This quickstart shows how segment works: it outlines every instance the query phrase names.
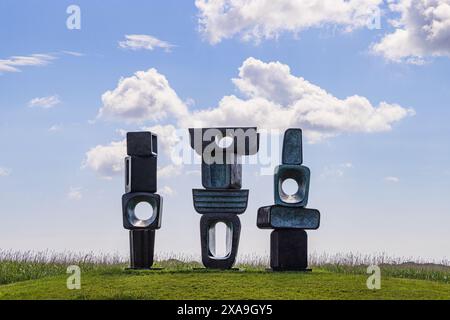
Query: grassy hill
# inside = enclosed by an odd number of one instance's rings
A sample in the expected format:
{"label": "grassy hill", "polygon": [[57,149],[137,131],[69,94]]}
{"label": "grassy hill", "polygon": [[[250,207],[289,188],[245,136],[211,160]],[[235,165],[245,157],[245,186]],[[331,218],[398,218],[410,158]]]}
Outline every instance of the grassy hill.
{"label": "grassy hill", "polygon": [[[200,265],[196,262],[184,262],[172,259],[159,262],[157,266],[165,268],[159,271],[133,271],[123,269],[126,265],[122,260],[104,260],[97,258],[65,258],[41,259],[35,256],[23,258],[9,256],[0,260],[0,299],[450,299],[450,267],[441,265],[409,263],[381,264],[382,276],[381,289],[373,291],[366,288],[367,277],[365,264],[326,263],[316,266],[312,273],[291,272],[281,273],[266,271],[263,264],[240,264],[240,271],[216,271],[196,270]],[[71,264],[78,264],[81,268],[81,290],[68,290],[66,286],[66,267]]]}

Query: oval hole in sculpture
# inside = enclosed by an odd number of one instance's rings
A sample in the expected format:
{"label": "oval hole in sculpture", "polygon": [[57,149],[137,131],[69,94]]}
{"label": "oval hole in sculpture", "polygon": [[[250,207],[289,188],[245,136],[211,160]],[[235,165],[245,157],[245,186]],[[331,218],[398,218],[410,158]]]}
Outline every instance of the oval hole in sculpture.
{"label": "oval hole in sculpture", "polygon": [[225,258],[231,253],[231,248],[229,243],[230,232],[229,228],[224,222],[218,222],[210,228],[214,228],[214,232],[210,232],[210,237],[209,241],[210,251],[213,255],[213,257],[218,259]]}

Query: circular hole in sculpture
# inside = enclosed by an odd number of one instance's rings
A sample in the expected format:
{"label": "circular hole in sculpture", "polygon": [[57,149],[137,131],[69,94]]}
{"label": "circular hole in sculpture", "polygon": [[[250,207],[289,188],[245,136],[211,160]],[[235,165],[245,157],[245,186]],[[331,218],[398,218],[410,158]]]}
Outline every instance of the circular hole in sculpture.
{"label": "circular hole in sculpture", "polygon": [[148,220],[153,216],[153,208],[149,203],[145,202],[141,202],[137,204],[134,211],[134,214],[136,218],[143,221]]}
{"label": "circular hole in sculpture", "polygon": [[298,183],[293,179],[290,178],[285,180],[282,183],[282,189],[285,194],[289,196],[293,196],[294,195],[298,192],[299,188]]}

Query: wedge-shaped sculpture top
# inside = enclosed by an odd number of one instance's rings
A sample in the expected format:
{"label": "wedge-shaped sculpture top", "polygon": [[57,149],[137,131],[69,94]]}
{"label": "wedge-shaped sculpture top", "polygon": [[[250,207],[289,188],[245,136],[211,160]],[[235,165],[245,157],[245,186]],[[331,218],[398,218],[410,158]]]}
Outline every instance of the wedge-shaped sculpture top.
{"label": "wedge-shaped sculpture top", "polygon": [[[214,153],[226,154],[233,154],[241,156],[249,155],[253,155],[257,153],[259,149],[259,135],[256,127],[228,127],[226,128],[190,128],[190,143],[192,148],[209,164],[208,159],[215,156]],[[230,157],[227,161],[233,161]]]}

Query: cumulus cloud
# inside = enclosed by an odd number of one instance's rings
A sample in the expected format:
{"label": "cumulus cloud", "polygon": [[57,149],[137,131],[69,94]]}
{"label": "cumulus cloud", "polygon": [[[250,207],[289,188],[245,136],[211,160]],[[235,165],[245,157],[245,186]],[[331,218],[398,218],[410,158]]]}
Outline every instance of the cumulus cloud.
{"label": "cumulus cloud", "polygon": [[99,176],[103,178],[110,179],[114,176],[122,173],[124,165],[124,159],[126,155],[126,139],[121,141],[114,141],[109,144],[105,145],[97,145],[96,147],[92,148],[86,153],[86,157],[83,166],[88,168],[96,172]]}
{"label": "cumulus cloud", "polygon": [[[135,122],[155,121],[170,116],[180,128],[222,126],[256,126],[261,129],[285,129],[291,127],[302,127],[309,142],[315,142],[344,133],[362,132],[367,133],[389,131],[396,122],[414,114],[414,110],[405,108],[397,104],[381,102],[374,106],[366,97],[355,95],[341,99],[300,77],[291,74],[289,66],[278,62],[264,62],[254,58],[247,58],[239,69],[239,76],[232,80],[241,96],[224,96],[216,107],[190,112],[186,104],[181,101],[166,79],[154,69],[137,72],[134,76],[120,80],[118,88],[103,94],[104,105],[100,111],[101,118],[108,115],[127,122],[131,120]],[[125,156],[126,140],[104,145],[96,146],[86,153],[85,166],[94,170],[104,177],[109,177],[122,172],[123,162]],[[182,159],[174,150],[180,147],[181,135],[174,125],[168,124],[140,128],[154,132],[159,135],[160,144],[165,155],[173,162],[159,169],[159,177],[172,177],[180,174]]]}
{"label": "cumulus cloud", "polygon": [[291,32],[296,34],[308,28],[317,27],[328,25],[342,27],[343,30],[348,31],[366,26],[373,13],[374,9],[378,9],[383,0],[309,0],[305,1],[291,0],[274,1],[270,0],[196,0],[195,4],[199,11],[199,29],[211,44],[214,44],[234,36],[239,36],[242,40],[259,42],[264,39],[277,38],[282,32]]}
{"label": "cumulus cloud", "polygon": [[152,51],[156,48],[160,48],[166,50],[164,51],[170,52],[173,47],[175,46],[165,41],[160,40],[157,38],[150,35],[136,34],[131,35],[125,35],[125,40],[119,42],[119,45],[121,48],[135,50],[148,50]]}
{"label": "cumulus cloud", "polygon": [[181,117],[186,115],[188,111],[186,106],[171,87],[165,76],[160,74],[157,70],[152,68],[147,71],[138,71],[133,76],[126,78],[121,78],[117,87],[113,90],[105,92],[102,96],[103,107],[99,111],[98,118],[120,119],[129,122],[141,123],[147,121],[156,121],[164,119],[170,116]]}
{"label": "cumulus cloud", "polygon": [[28,56],[13,56],[6,59],[0,59],[0,73],[13,72],[21,72],[21,67],[34,66],[43,66],[49,64],[53,60],[57,58],[53,55],[47,54],[33,54]]}
{"label": "cumulus cloud", "polygon": [[189,112],[188,107],[178,96],[164,76],[154,69],[136,72],[134,76],[121,79],[116,89],[102,95],[103,105],[99,113],[100,118],[112,118],[141,123],[147,121],[156,121],[171,117],[183,128],[191,126],[256,126],[266,129],[284,129],[290,127],[303,127],[307,138],[312,142],[347,132],[379,132],[391,130],[393,124],[414,113],[414,111],[393,103],[381,102],[375,105],[363,96],[354,95],[341,99],[334,96],[318,86],[311,83],[303,78],[292,74],[288,65],[277,62],[265,62],[249,57],[239,69],[239,76],[232,81],[240,93],[240,97],[234,95],[224,96],[216,107]]}
{"label": "cumulus cloud", "polygon": [[357,95],[339,99],[318,86],[311,83],[303,78],[292,75],[289,66],[278,62],[265,63],[254,58],[248,58],[239,69],[239,77],[232,81],[245,98],[240,98],[233,95],[224,97],[216,108],[197,111],[179,121],[185,126],[192,125],[199,126],[256,125],[260,128],[273,129],[284,129],[290,127],[302,127],[307,138],[313,142],[347,132],[364,132],[369,133],[387,131],[391,129],[393,124],[408,116],[415,114],[413,110],[404,108],[397,104],[382,102],[374,106],[367,98]]}
{"label": "cumulus cloud", "polygon": [[384,56],[388,60],[396,62],[404,62],[418,64],[423,64],[428,56],[450,56],[450,0],[400,0],[396,2],[390,1],[390,9],[398,13],[399,17],[391,22],[395,28],[393,32],[386,35],[377,43],[372,46],[372,51],[377,54]]}
{"label": "cumulus cloud", "polygon": [[45,109],[49,109],[52,108],[61,103],[60,98],[56,95],[51,95],[53,96],[39,97],[35,98],[29,101],[28,106],[32,108],[36,107]]}

